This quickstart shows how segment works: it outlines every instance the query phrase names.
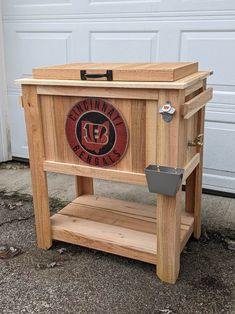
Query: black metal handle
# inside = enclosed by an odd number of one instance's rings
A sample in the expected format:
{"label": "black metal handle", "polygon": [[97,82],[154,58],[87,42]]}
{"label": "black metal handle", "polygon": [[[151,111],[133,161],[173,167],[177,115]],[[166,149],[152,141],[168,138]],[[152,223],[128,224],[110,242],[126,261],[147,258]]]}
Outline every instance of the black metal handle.
{"label": "black metal handle", "polygon": [[113,79],[113,77],[112,70],[107,70],[105,74],[88,74],[87,75],[86,70],[81,70],[80,72],[81,76],[81,80],[87,80],[87,78],[93,78],[93,79],[106,77],[108,81],[112,81]]}

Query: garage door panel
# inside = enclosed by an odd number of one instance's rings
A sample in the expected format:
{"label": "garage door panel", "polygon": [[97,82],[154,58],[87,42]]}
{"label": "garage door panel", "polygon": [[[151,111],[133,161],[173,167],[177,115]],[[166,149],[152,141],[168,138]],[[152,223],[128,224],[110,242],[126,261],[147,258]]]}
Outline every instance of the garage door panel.
{"label": "garage door panel", "polygon": [[32,32],[23,32],[17,31],[18,50],[21,68],[21,72],[24,76],[28,76],[31,72],[33,67],[38,66],[46,66],[52,64],[63,63],[67,63],[67,57],[68,53],[67,49],[68,45],[67,44],[70,37],[70,33],[65,33],[61,32],[57,33],[49,32],[42,32],[38,31]]}
{"label": "garage door panel", "polygon": [[210,79],[211,84],[235,85],[235,71],[231,74],[231,67],[234,63],[235,47],[235,31],[228,31],[224,30],[218,31],[213,30],[209,31],[206,30],[202,31],[196,32],[186,31],[181,33],[181,60],[199,60],[201,68],[210,68],[214,70],[214,75]]}
{"label": "garage door panel", "polygon": [[203,188],[211,190],[226,192],[235,194],[234,193],[235,189],[235,175],[234,173],[226,172],[215,170],[213,170],[212,174],[208,169],[204,169],[203,176]]}
{"label": "garage door panel", "polygon": [[[83,12],[88,13],[92,12],[93,13],[97,12],[102,13],[128,13],[141,12],[150,13],[157,12],[155,13],[168,12],[176,12],[183,11],[181,12],[189,11],[190,14],[192,11],[203,11],[207,10],[209,11],[213,10],[214,11],[218,10],[219,11],[224,10],[225,5],[223,0],[216,0],[218,1],[210,0],[154,0],[150,1],[126,0],[87,0],[85,1],[81,1],[80,8]],[[226,10],[235,10],[235,5],[234,1],[227,1],[226,6]]]}
{"label": "garage door panel", "polygon": [[61,64],[71,62],[73,51],[72,39],[74,35],[74,30],[70,27],[59,24],[50,25],[38,23],[25,24],[23,23],[7,23],[4,28],[5,46],[5,54],[7,73],[7,82],[9,107],[10,109],[9,120],[11,131],[11,137],[12,155],[14,156],[27,158],[28,156],[27,140],[26,136],[23,112],[19,104],[19,97],[20,91],[19,86],[15,85],[14,80],[17,78],[31,76],[32,68],[37,67],[55,64]]}
{"label": "garage door panel", "polygon": [[[235,169],[234,154],[233,152],[235,144],[235,128],[233,124],[229,124],[220,122],[208,122],[207,120],[206,125],[205,152],[204,168],[215,169],[219,169],[223,171],[234,172],[235,174]],[[233,115],[235,117],[235,111]]]}
{"label": "garage door panel", "polygon": [[159,47],[160,33],[164,26],[161,22],[140,21],[136,22],[124,21],[113,21],[112,23],[104,20],[99,22],[94,21],[92,22],[84,22],[78,25],[77,34],[77,57],[76,61],[88,62],[140,62],[159,61]]}
{"label": "garage door panel", "polygon": [[218,22],[214,24],[204,21],[197,28],[195,22],[189,23],[188,27],[181,26],[181,36],[180,60],[198,60],[201,69],[210,68],[214,70],[214,75],[208,80],[214,89],[214,94],[212,102],[207,105],[206,114],[205,141],[203,186],[206,188],[227,191],[235,193],[235,162],[234,162],[235,150],[235,71],[233,71],[235,48],[235,28],[234,21],[230,21]]}
{"label": "garage door panel", "polygon": [[213,97],[213,103],[221,104],[225,105],[224,109],[229,112],[230,108],[231,110],[231,105],[235,105],[235,86],[214,85],[213,85],[214,90]]}
{"label": "garage door panel", "polygon": [[73,0],[9,0],[3,2],[4,13],[6,16],[13,15],[19,15],[23,16],[27,15],[52,14],[58,14],[62,15],[67,14],[95,14],[93,13],[107,14],[111,13],[118,14],[123,13],[127,14],[140,13],[154,13],[177,12],[181,11],[190,13],[191,15],[193,10],[198,12],[207,10],[209,11],[213,10],[213,12],[217,11],[221,14],[224,11],[235,10],[235,5],[234,1],[226,1],[226,10],[224,0],[166,0],[109,0],[83,0],[81,1]]}
{"label": "garage door panel", "polygon": [[206,108],[206,121],[213,123],[214,122],[228,123],[233,124],[235,125],[235,107],[234,103],[233,105],[228,104],[218,103],[212,102],[214,103],[209,103]]}
{"label": "garage door panel", "polygon": [[128,32],[114,32],[111,31],[107,32],[90,32],[90,61],[93,62],[153,62],[157,60],[158,34],[155,32]]}
{"label": "garage door panel", "polygon": [[71,0],[9,0],[5,1],[5,0],[1,2],[3,2],[3,14],[6,16],[17,15],[22,16],[26,16],[44,14],[48,15],[49,14],[65,14],[72,13],[73,9],[73,1]]}
{"label": "garage door panel", "polygon": [[11,143],[12,155],[15,156],[23,158],[28,158],[28,148],[26,132],[26,128],[24,123],[24,115],[22,107],[19,104],[19,96],[17,92],[18,91],[11,91],[11,92],[8,96],[9,118],[10,127],[11,131],[10,133],[11,137]]}
{"label": "garage door panel", "polygon": [[10,24],[10,23],[6,25],[5,24],[4,33],[6,39],[5,44],[5,55],[7,70],[7,78],[8,88],[13,89],[15,88],[14,80],[17,78],[27,76],[31,76],[32,68],[37,67],[70,62],[72,51],[72,38],[73,34],[71,29],[63,29],[61,24],[57,28],[38,24],[24,25],[26,24]]}

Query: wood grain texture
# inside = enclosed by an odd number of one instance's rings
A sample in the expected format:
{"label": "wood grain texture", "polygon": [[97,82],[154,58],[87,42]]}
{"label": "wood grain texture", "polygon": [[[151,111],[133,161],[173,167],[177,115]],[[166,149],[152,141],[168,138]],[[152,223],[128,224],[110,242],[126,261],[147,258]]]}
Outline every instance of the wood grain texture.
{"label": "wood grain texture", "polygon": [[122,170],[110,168],[101,168],[75,164],[66,163],[50,161],[44,161],[44,170],[50,172],[56,172],[65,174],[82,176],[92,178],[103,179],[107,180],[124,182],[133,184],[142,185],[146,185],[146,179],[144,173],[138,173],[130,172]]}
{"label": "wood grain texture", "polygon": [[[84,98],[78,97],[51,96],[45,95],[41,95],[40,98],[42,105],[42,114],[43,132],[45,147],[45,159],[49,161],[61,162],[70,164],[83,165],[88,165],[79,159],[72,150],[68,143],[65,132],[65,126],[68,113],[73,106]],[[146,133],[146,101],[142,100],[118,99],[103,98],[108,102],[112,104],[120,113],[123,117],[127,125],[128,131],[128,144],[127,149],[123,157],[116,165],[112,166],[112,170],[117,170],[129,172],[139,173],[143,174],[146,164],[145,160],[146,156],[145,152],[146,140],[145,131]]]}
{"label": "wood grain texture", "polygon": [[194,171],[190,174],[186,180],[185,189],[185,211],[189,213],[194,213],[195,201],[195,183],[196,175],[196,171],[194,168]]}
{"label": "wood grain texture", "polygon": [[[86,70],[88,74],[105,74],[107,70],[112,70],[113,81],[151,81],[149,82],[158,81],[174,81],[182,78],[194,73],[198,71],[198,63],[188,62],[178,62],[174,63],[137,63],[133,64],[127,63],[111,64],[113,63],[101,64],[94,63],[86,64],[68,64],[50,67],[38,68],[33,69],[33,77],[36,79],[44,78],[45,79],[53,79],[76,80],[81,80],[81,70]],[[107,80],[107,78],[98,78],[93,79],[88,77],[88,80]]]}
{"label": "wood grain texture", "polygon": [[[111,211],[120,215],[122,215],[151,222],[156,222],[156,216],[157,218],[156,210],[156,206],[142,203],[138,203],[116,199],[112,199],[96,195],[84,195],[75,199],[71,204],[76,204],[80,206],[78,207],[87,210],[94,207],[97,210],[109,212]],[[187,213],[181,212],[181,225],[189,225],[192,223],[193,215]],[[59,212],[66,210],[67,215],[71,207],[66,207]],[[156,229],[155,229],[153,233],[156,233]],[[71,210],[71,216],[73,213]]]}
{"label": "wood grain texture", "polygon": [[187,164],[184,169],[185,169],[183,177],[183,181],[187,179],[197,166],[199,164],[200,160],[200,155],[198,152]]}
{"label": "wood grain texture", "polygon": [[47,179],[46,174],[43,168],[44,154],[44,143],[41,119],[40,102],[38,95],[37,95],[35,86],[23,86],[23,99],[27,132],[29,148],[30,166],[32,182],[33,198],[36,230],[38,247],[46,249],[52,246],[51,232],[50,211],[49,213],[48,194]]}
{"label": "wood grain texture", "polygon": [[[192,149],[200,155],[200,162],[192,173],[186,181],[186,196],[185,201],[186,211],[194,214],[194,237],[199,239],[201,234],[201,212],[202,190],[202,182],[203,160],[203,147],[196,147]],[[204,134],[205,109],[203,106],[194,116],[196,118],[194,126],[194,134],[198,135],[199,134]],[[203,82],[203,90],[206,90],[206,79]],[[189,120],[194,118],[192,116]]]}
{"label": "wood grain texture", "polygon": [[157,101],[147,101],[146,104],[146,111],[145,132],[146,139],[145,144],[145,163],[146,167],[150,164],[156,164],[157,160],[157,121],[158,109],[158,105]]}
{"label": "wood grain texture", "polygon": [[208,89],[204,91],[195,97],[184,104],[181,108],[181,113],[184,118],[184,119],[188,119],[191,117],[203,107],[205,106],[208,101],[212,99],[213,91],[213,89],[212,88],[208,88]]}
{"label": "wood grain texture", "polygon": [[[157,239],[156,234],[156,213],[155,206],[152,206],[125,201],[112,199],[90,195],[85,195],[78,198],[61,210],[51,218],[52,222],[52,234],[54,239],[76,244],[140,260],[155,264],[157,263],[156,246]],[[181,247],[183,247],[192,231],[193,219],[192,215],[188,215],[182,218],[180,237]]]}
{"label": "wood grain texture", "polygon": [[50,86],[70,86],[93,87],[123,88],[152,89],[185,89],[190,86],[197,83],[201,82],[213,73],[212,71],[200,71],[178,80],[174,82],[139,82],[107,81],[89,81],[69,80],[65,80],[61,79],[57,80],[51,79],[39,79],[27,78],[19,79],[15,81],[16,84],[25,85],[34,85],[41,86],[39,85]]}
{"label": "wood grain texture", "polygon": [[52,233],[53,239],[65,242],[71,243],[98,250],[139,260],[150,263],[156,264],[157,260],[155,245],[156,240],[156,236],[152,234],[140,232],[120,227],[105,224],[85,219],[84,219],[57,214],[51,218],[52,224]]}
{"label": "wood grain texture", "polygon": [[[198,239],[200,238],[201,234],[201,212],[202,192],[202,182],[203,162],[203,147],[198,147],[197,150],[199,154],[200,152],[200,162],[198,166],[196,167],[195,178],[195,195],[194,216],[195,222],[194,225],[194,237]],[[198,116],[198,134],[203,134],[204,132],[205,111],[205,107],[199,111]]]}
{"label": "wood grain texture", "polygon": [[[158,259],[157,274],[162,281],[174,284],[178,277],[180,266],[180,227],[181,205],[181,190],[173,197],[161,195],[157,195],[157,204],[158,208],[157,213],[157,253]],[[183,152],[184,138],[184,123],[180,113],[180,107],[184,102],[185,96],[184,91],[163,91],[159,91],[159,108],[169,101],[172,103],[176,111],[172,120],[169,124],[165,122],[160,114],[158,114],[157,127],[157,141],[158,145],[157,156],[157,162],[162,165],[174,167],[182,167],[185,160]]]}
{"label": "wood grain texture", "polygon": [[131,125],[129,129],[129,149],[131,152],[131,162],[132,166],[131,170],[136,173],[144,173],[145,164],[145,143],[146,139],[145,135],[146,129],[145,127],[146,123],[146,103],[145,101],[141,101],[137,100],[139,101],[132,101],[131,112]]}
{"label": "wood grain texture", "polygon": [[78,196],[86,194],[92,194],[94,193],[93,178],[79,176],[75,176],[75,190],[76,196]]}
{"label": "wood grain texture", "polygon": [[73,96],[86,97],[118,98],[131,99],[149,99],[158,100],[158,91],[155,89],[141,89],[129,88],[123,89],[111,87],[110,88],[98,87],[81,87],[59,86],[37,86],[37,93],[41,95]]}
{"label": "wood grain texture", "polygon": [[185,95],[186,97],[191,94],[200,89],[203,87],[203,81],[201,81],[197,82],[198,83],[192,85],[185,89]]}

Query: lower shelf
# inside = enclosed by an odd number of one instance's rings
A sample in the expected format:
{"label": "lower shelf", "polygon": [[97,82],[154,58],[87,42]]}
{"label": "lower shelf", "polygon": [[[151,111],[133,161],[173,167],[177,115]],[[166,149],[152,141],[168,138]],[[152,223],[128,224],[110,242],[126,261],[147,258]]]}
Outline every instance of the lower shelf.
{"label": "lower shelf", "polygon": [[[156,207],[147,205],[90,195],[82,195],[51,217],[52,229],[52,237],[53,239],[75,244],[139,260],[154,264],[157,264],[157,252],[156,248],[157,244],[156,227]],[[183,214],[181,217],[181,250],[183,249],[192,233],[193,229],[194,218],[189,214]]]}

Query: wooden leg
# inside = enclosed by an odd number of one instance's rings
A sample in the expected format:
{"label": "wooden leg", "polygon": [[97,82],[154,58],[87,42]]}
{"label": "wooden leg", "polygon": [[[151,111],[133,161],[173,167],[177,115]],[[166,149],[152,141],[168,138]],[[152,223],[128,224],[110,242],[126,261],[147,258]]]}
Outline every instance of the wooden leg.
{"label": "wooden leg", "polygon": [[186,180],[185,191],[185,211],[189,213],[194,213],[195,201],[195,183],[196,169],[194,169],[194,170],[189,176]]}
{"label": "wooden leg", "polygon": [[158,195],[157,202],[157,208],[158,206],[157,215],[157,274],[160,279],[165,282],[170,283],[175,283],[178,277],[180,266],[180,236],[181,214],[181,191],[179,191],[175,197],[171,197],[162,195]]}
{"label": "wooden leg", "polygon": [[[191,175],[187,178],[186,183],[186,211],[194,214],[194,237],[199,240],[201,233],[201,211],[202,189],[202,184],[203,162],[203,147],[198,147],[196,152],[200,153],[200,162]],[[197,134],[204,134],[204,124],[205,108],[202,108],[198,113],[198,119]]]}
{"label": "wooden leg", "polygon": [[91,178],[79,176],[75,176],[75,183],[76,195],[77,197],[81,195],[88,194],[94,194],[93,181],[93,179]]}
{"label": "wooden leg", "polygon": [[32,182],[33,198],[34,209],[35,215],[35,219],[37,239],[37,244],[39,248],[46,249],[50,248],[52,246],[51,229],[50,214],[49,205],[48,192],[47,179],[46,172],[40,170],[36,170],[37,164],[35,167],[34,163],[30,162],[30,166]]}
{"label": "wooden leg", "polygon": [[195,172],[196,170],[195,177],[195,198],[194,217],[194,237],[197,239],[199,239],[201,235],[201,209],[202,191],[202,163],[201,161],[197,167],[196,166]]}
{"label": "wooden leg", "polygon": [[[182,194],[180,190],[174,197],[159,195],[157,197],[157,276],[163,281],[169,283],[175,283],[179,274],[180,264],[180,238],[181,216],[181,196]],[[185,91],[164,90],[160,90],[159,93],[158,107],[157,124],[157,163],[161,165],[172,167],[183,167],[185,157],[183,153],[185,144],[184,131],[185,123],[180,114],[180,107],[185,101]],[[171,102],[176,110],[176,113],[170,123],[165,122],[158,110],[168,102]]]}
{"label": "wooden leg", "polygon": [[186,192],[185,199],[185,208],[186,212],[193,213],[194,215],[194,237],[198,239],[200,238],[201,232],[201,209],[202,187],[202,163],[200,162],[199,164],[188,178],[187,177],[185,191]]}
{"label": "wooden leg", "polygon": [[41,122],[39,97],[37,95],[36,86],[23,86],[23,100],[27,130],[29,147],[30,164],[31,176],[32,180],[33,200],[34,206],[37,241],[38,247],[45,249],[48,249],[52,245],[50,216],[48,199],[48,195],[47,178],[46,173],[43,168],[44,155],[44,151],[43,134]]}

